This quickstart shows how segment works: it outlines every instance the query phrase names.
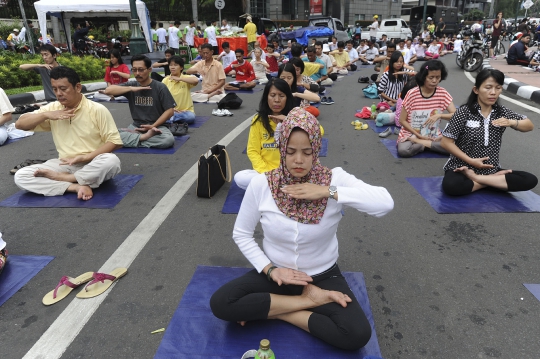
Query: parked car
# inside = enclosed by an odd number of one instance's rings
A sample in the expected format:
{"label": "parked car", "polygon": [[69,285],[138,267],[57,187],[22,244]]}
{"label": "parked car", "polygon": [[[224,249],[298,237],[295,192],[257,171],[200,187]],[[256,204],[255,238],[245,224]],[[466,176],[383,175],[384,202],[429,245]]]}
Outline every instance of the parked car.
{"label": "parked car", "polygon": [[[392,19],[382,19],[376,36],[379,40],[383,34],[387,35],[388,39],[399,38],[404,40],[410,37],[412,38],[412,32],[407,23],[403,20],[398,18]],[[362,30],[361,39],[370,40],[369,28]]]}
{"label": "parked car", "polygon": [[285,47],[287,40],[294,38],[300,38],[304,36],[305,31],[312,31],[316,28],[322,28],[318,30],[328,33],[323,36],[312,36],[308,35],[308,39],[310,40],[314,38],[317,41],[330,42],[333,35],[340,41],[348,41],[350,38],[347,32],[347,30],[339,19],[326,16],[313,16],[309,18],[308,26],[293,31],[281,33],[282,43]]}

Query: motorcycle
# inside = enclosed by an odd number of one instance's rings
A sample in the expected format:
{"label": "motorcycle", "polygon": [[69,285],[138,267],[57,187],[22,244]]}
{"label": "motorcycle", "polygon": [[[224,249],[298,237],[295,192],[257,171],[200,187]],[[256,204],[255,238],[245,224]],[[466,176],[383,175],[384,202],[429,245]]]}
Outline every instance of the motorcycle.
{"label": "motorcycle", "polygon": [[126,56],[130,55],[129,45],[123,46],[121,42],[121,38],[118,38],[114,39],[114,37],[111,41],[113,45],[113,49],[118,49],[121,55],[122,56]]}
{"label": "motorcycle", "polygon": [[466,36],[469,36],[469,38],[463,46],[462,51],[456,58],[456,62],[461,69],[462,67],[465,71],[472,72],[477,71],[482,65],[484,58],[484,53],[483,49],[485,46],[481,33],[467,31],[463,34]]}

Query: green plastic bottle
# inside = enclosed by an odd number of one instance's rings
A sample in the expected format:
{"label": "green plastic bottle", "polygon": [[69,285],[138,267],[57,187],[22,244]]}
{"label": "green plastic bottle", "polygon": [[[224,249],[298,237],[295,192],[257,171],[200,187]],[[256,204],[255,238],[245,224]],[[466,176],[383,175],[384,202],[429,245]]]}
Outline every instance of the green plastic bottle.
{"label": "green plastic bottle", "polygon": [[377,108],[375,102],[372,102],[371,108],[371,112],[374,114],[377,110]]}
{"label": "green plastic bottle", "polygon": [[270,341],[266,339],[262,339],[260,343],[260,347],[255,356],[255,359],[274,359],[276,358],[273,351],[270,348]]}

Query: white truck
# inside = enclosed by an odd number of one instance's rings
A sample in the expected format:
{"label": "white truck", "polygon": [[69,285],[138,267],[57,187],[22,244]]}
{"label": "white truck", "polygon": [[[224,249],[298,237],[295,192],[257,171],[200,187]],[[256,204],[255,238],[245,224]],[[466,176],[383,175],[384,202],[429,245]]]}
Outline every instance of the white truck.
{"label": "white truck", "polygon": [[[380,22],[376,37],[377,39],[381,39],[382,35],[387,35],[388,40],[400,38],[405,40],[410,37],[412,38],[412,32],[407,23],[403,20],[398,18],[392,19],[384,19]],[[369,28],[366,29],[361,32],[361,39],[370,40]]]}

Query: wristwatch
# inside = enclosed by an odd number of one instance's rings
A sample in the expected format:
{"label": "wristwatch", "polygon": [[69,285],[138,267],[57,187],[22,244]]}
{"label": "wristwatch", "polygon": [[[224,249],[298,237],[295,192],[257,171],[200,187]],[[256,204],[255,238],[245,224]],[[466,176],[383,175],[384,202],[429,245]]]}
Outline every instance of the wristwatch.
{"label": "wristwatch", "polygon": [[337,187],[335,186],[329,186],[329,198],[331,199],[335,199],[333,200],[337,199],[333,196],[335,195],[337,191]]}

